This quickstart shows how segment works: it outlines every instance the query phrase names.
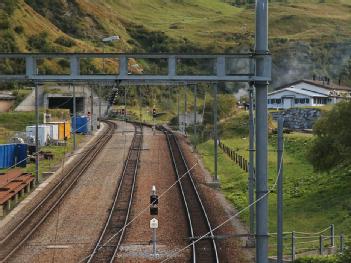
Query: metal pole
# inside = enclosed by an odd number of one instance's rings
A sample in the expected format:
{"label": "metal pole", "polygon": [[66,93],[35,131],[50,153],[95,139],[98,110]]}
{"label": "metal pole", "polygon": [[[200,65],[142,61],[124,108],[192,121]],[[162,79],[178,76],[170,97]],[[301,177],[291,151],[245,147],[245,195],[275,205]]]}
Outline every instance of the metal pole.
{"label": "metal pole", "polygon": [[278,151],[277,149],[278,155],[277,160],[278,182],[277,205],[277,262],[279,263],[283,263],[283,127],[284,119],[279,117],[278,122]]}
{"label": "metal pole", "polygon": [[98,95],[99,101],[99,128],[101,124],[100,121],[101,123],[102,113],[102,108],[101,93],[101,85],[99,85],[99,97]]}
{"label": "metal pole", "polygon": [[218,83],[215,83],[214,86],[214,97],[213,104],[214,102],[213,109],[213,118],[214,134],[213,139],[214,137],[214,181],[218,181],[218,134],[217,123],[218,119],[217,112],[217,97],[218,87]]}
{"label": "metal pole", "polygon": [[156,234],[156,228],[154,228],[153,231],[152,237],[153,241],[152,239],[153,247],[153,256],[156,257],[157,257],[157,249],[156,245],[157,241],[156,237],[157,239]]}
{"label": "metal pole", "polygon": [[194,87],[194,131],[195,145],[195,149],[197,145],[197,84],[195,84]]}
{"label": "metal pole", "polygon": [[125,86],[124,91],[124,118],[126,122],[127,119],[127,86]]}
{"label": "metal pole", "polygon": [[[268,196],[264,197],[268,192],[267,162],[268,148],[268,125],[267,102],[268,82],[255,82],[256,92],[256,196],[257,200],[260,200],[256,205],[256,263],[268,263]],[[257,0],[256,3],[256,54],[266,54],[268,51],[268,0]],[[263,60],[257,60],[256,67],[256,75],[264,75],[265,69],[265,64]]]}
{"label": "metal pole", "polygon": [[140,103],[139,110],[140,124],[142,121],[142,100],[141,91],[141,87],[139,87],[139,95]]}
{"label": "metal pole", "polygon": [[292,238],[291,242],[292,246],[291,255],[292,262],[294,262],[296,258],[296,254],[295,239],[296,239],[295,236],[295,232],[292,232]]}
{"label": "metal pole", "polygon": [[94,111],[93,109],[94,105],[93,90],[93,85],[91,85],[91,133],[93,133],[94,129],[93,118],[94,120]]}
{"label": "metal pole", "polygon": [[168,108],[169,106],[169,114],[172,110],[172,105],[171,107],[172,101],[172,88],[170,87],[168,87],[169,97],[168,105],[169,103]]}
{"label": "metal pole", "polygon": [[40,183],[39,172],[39,96],[38,92],[39,92],[38,88],[38,84],[35,84],[35,116],[36,120],[35,131],[35,136],[36,150],[35,169],[36,180],[36,184],[38,184]]}
{"label": "metal pole", "polygon": [[331,224],[330,227],[330,237],[331,247],[334,247],[335,245],[335,229],[334,224]]}
{"label": "metal pole", "polygon": [[343,253],[344,251],[345,245],[344,240],[344,236],[342,233],[340,236],[340,252]]}
{"label": "metal pole", "polygon": [[180,123],[180,94],[178,89],[177,102],[177,107],[178,123],[178,128],[179,132],[181,130]]}
{"label": "metal pole", "polygon": [[76,95],[75,86],[76,85],[72,84],[73,90],[73,121],[72,125],[73,131],[73,149],[75,152],[76,148],[76,129],[77,131],[76,122],[77,115],[76,110]]}
{"label": "metal pole", "polygon": [[[250,84],[249,95],[249,204],[250,204],[254,203],[254,193],[255,181],[254,176],[255,178],[254,171],[254,159],[255,145],[254,141],[255,135],[254,118],[253,113],[253,86],[254,85]],[[254,236],[255,230],[255,207],[251,205],[250,210],[250,234]]]}
{"label": "metal pole", "polygon": [[187,85],[185,85],[184,89],[185,93],[184,100],[184,132],[186,135],[187,121]]}

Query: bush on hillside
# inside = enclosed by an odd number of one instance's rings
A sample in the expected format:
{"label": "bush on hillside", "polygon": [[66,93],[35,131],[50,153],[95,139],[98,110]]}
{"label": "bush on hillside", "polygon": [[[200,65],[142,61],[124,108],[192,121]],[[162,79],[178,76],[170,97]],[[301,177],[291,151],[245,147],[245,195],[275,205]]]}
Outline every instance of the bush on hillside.
{"label": "bush on hillside", "polygon": [[324,171],[328,171],[336,166],[350,161],[351,153],[351,102],[345,102],[341,102],[334,106],[332,110],[324,113],[322,117],[317,121],[313,129],[313,131],[316,137],[309,151],[309,159],[316,170]]}
{"label": "bush on hillside", "polygon": [[2,0],[0,4],[0,10],[1,10],[5,11],[7,15],[11,16],[14,12],[16,9],[18,2],[18,0]]}
{"label": "bush on hillside", "polygon": [[58,51],[51,43],[48,39],[48,34],[49,33],[45,32],[38,33],[40,34],[30,36],[27,41],[30,50],[34,50],[33,49],[44,52],[53,52]]}
{"label": "bush on hillside", "polygon": [[[236,111],[237,109],[237,102],[235,97],[230,95],[226,95],[220,94],[222,95],[218,95],[218,120],[219,120],[231,117]],[[213,101],[210,101],[206,103],[205,108],[204,123],[207,124],[212,124],[213,122]]]}
{"label": "bush on hillside", "polygon": [[55,41],[55,43],[65,47],[71,47],[75,45],[75,42],[72,40],[63,36],[58,37]]}
{"label": "bush on hillside", "polygon": [[7,30],[0,34],[0,48],[1,52],[8,53],[19,51],[18,50],[16,43],[15,38],[11,31]]}

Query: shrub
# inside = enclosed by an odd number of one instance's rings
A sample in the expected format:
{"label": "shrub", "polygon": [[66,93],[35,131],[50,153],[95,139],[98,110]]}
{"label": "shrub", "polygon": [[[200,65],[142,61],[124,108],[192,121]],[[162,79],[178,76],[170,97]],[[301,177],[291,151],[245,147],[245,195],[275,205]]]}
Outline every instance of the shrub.
{"label": "shrub", "polygon": [[1,52],[9,53],[14,52],[15,52],[18,50],[13,33],[12,33],[8,30],[7,30],[2,34],[0,36],[0,48]]}
{"label": "shrub", "polygon": [[75,45],[75,42],[72,40],[63,36],[58,37],[55,41],[55,43],[65,47],[71,47]]}
{"label": "shrub", "polygon": [[48,33],[46,32],[42,32],[38,34],[31,36],[27,41],[28,44],[30,49],[35,49],[44,52],[52,52],[59,51],[59,49],[55,48],[48,40]]}
{"label": "shrub", "polygon": [[24,30],[23,26],[16,26],[14,29],[15,32],[19,34],[23,33],[24,31]]}

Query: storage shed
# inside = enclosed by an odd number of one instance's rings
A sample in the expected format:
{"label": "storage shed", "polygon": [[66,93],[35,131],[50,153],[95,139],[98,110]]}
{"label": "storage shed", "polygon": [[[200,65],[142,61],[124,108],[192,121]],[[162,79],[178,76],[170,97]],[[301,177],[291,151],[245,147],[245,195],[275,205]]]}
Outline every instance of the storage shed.
{"label": "storage shed", "polygon": [[46,124],[49,125],[53,124],[58,125],[58,140],[65,140],[66,137],[67,139],[71,138],[71,126],[70,122],[66,121],[67,122],[50,122]]}
{"label": "storage shed", "polygon": [[[44,146],[47,144],[48,140],[50,137],[50,126],[46,125],[39,125],[38,128],[38,136],[39,144],[40,146]],[[26,129],[26,135],[29,137],[35,137],[36,130],[36,126],[27,126]]]}

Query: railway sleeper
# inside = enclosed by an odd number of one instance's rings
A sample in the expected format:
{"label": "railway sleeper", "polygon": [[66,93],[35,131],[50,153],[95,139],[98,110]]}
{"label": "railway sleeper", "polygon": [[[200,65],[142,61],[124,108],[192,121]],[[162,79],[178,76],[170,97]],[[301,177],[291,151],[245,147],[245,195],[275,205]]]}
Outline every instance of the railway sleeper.
{"label": "railway sleeper", "polygon": [[204,237],[201,236],[189,237],[190,242],[191,241],[195,241],[200,240],[197,242],[201,242],[203,240],[211,240],[216,239],[216,236],[211,236],[207,235]]}

